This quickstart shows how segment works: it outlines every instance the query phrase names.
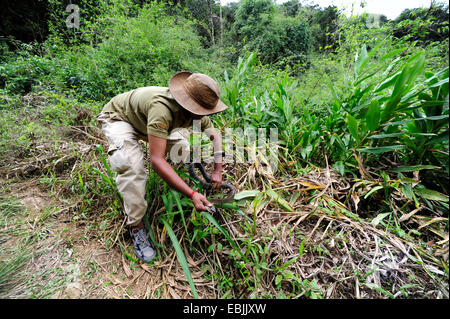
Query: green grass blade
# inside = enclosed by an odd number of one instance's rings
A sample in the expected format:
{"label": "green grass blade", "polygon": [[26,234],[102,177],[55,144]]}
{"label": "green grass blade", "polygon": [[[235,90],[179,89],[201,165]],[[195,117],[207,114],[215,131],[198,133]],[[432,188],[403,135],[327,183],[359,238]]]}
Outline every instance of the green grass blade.
{"label": "green grass blade", "polygon": [[103,150],[102,145],[97,144],[96,147],[99,152],[101,159],[102,162],[107,171],[107,173],[111,180],[112,178],[113,180],[113,173],[112,173],[109,165],[106,160],[104,151]]}
{"label": "green grass blade", "polygon": [[232,203],[223,203],[221,204],[216,204],[215,207],[218,208],[230,209],[235,211],[245,218],[251,222],[253,222],[253,220],[240,209],[240,207]]}
{"label": "green grass blade", "polygon": [[10,287],[8,286],[11,284],[17,283],[17,281],[22,279],[20,275],[22,271],[26,266],[26,264],[30,261],[32,257],[31,252],[27,249],[23,250],[20,250],[19,254],[16,255],[8,259],[2,260],[0,262],[0,293],[6,293]]}
{"label": "green grass blade", "polygon": [[198,295],[195,287],[189,267],[186,258],[178,240],[175,234],[169,224],[166,220],[162,218],[161,220],[165,227],[168,233],[176,252],[178,260],[185,274],[191,288],[193,295],[195,299],[198,299]]}
{"label": "green grass blade", "polygon": [[369,283],[362,283],[362,285],[364,285],[383,294],[387,296],[392,299],[396,298],[389,292],[380,287],[375,284]]}
{"label": "green grass blade", "polygon": [[247,258],[245,256],[241,251],[240,248],[236,242],[234,241],[233,240],[228,233],[217,221],[212,215],[205,211],[201,212],[201,214],[205,217],[216,227],[220,230],[230,243],[237,251],[240,254],[244,261],[248,262]]}
{"label": "green grass blade", "polygon": [[364,197],[364,199],[368,199],[366,198],[368,197],[373,193],[379,190],[384,188],[384,186],[377,186],[375,187],[368,192]]}
{"label": "green grass blade", "polygon": [[178,209],[182,219],[182,221],[186,231],[186,234],[188,234],[187,224],[186,223],[185,219],[184,212],[180,198],[180,193],[172,189],[171,190],[171,194],[173,198],[174,198]]}
{"label": "green grass blade", "polygon": [[109,177],[104,174],[97,169],[95,168],[93,168],[93,171],[97,173],[100,177],[112,187],[114,187],[114,184]]}
{"label": "green grass blade", "polygon": [[267,194],[279,204],[288,211],[291,212],[295,211],[294,210],[285,199],[280,196],[282,195],[280,195],[271,189],[269,189],[266,191],[266,195]]}

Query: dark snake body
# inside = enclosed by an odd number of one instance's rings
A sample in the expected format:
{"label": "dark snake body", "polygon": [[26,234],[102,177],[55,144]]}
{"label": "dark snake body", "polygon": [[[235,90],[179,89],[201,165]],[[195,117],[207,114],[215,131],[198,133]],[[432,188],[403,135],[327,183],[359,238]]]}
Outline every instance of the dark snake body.
{"label": "dark snake body", "polygon": [[[198,162],[188,163],[188,171],[191,177],[200,182],[202,186],[203,190],[205,190],[207,194],[210,194],[212,190],[212,186],[211,179],[207,172],[202,164]],[[227,197],[223,198],[214,198],[208,200],[214,204],[220,204],[232,202],[234,201],[235,190],[234,186],[228,184],[222,183],[221,185],[221,189],[229,189],[230,193]],[[204,181],[198,177],[195,172],[195,168],[199,169],[204,179]]]}

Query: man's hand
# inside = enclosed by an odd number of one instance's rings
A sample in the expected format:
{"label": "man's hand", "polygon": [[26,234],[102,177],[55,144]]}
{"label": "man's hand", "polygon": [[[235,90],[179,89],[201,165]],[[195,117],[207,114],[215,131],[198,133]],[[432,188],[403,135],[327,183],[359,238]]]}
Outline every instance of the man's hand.
{"label": "man's hand", "polygon": [[213,205],[213,204],[209,202],[205,196],[197,192],[195,192],[192,197],[192,199],[195,209],[200,212],[201,211],[207,211],[206,206],[208,207],[212,207]]}
{"label": "man's hand", "polygon": [[222,173],[221,168],[220,170],[216,170],[212,173],[211,178],[211,182],[213,186],[214,189],[218,189],[221,187],[222,181]]}

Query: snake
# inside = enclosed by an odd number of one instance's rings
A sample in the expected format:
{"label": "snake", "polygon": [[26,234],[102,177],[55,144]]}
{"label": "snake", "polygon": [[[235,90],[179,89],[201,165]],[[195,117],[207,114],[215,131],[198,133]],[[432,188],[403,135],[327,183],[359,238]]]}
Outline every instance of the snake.
{"label": "snake", "polygon": [[[198,162],[193,162],[188,164],[188,171],[191,177],[196,180],[199,181],[202,186],[203,190],[205,190],[207,194],[210,194],[213,188],[210,177],[206,171],[202,163]],[[227,189],[230,191],[227,197],[223,198],[212,198],[208,200],[214,204],[220,204],[233,202],[235,193],[235,187],[226,183],[222,183],[220,189]],[[198,168],[203,176],[204,180],[200,179],[195,172],[195,168]]]}

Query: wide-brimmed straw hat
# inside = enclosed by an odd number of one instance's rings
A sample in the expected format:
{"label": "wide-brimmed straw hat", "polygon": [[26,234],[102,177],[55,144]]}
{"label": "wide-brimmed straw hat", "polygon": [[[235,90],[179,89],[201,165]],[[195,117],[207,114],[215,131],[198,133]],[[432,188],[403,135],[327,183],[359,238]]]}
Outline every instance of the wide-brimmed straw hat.
{"label": "wide-brimmed straw hat", "polygon": [[220,92],[218,84],[211,78],[205,74],[186,72],[180,72],[171,77],[169,84],[169,90],[176,101],[184,108],[190,112],[197,115],[208,115],[220,112],[226,109],[227,107],[220,99]]}

